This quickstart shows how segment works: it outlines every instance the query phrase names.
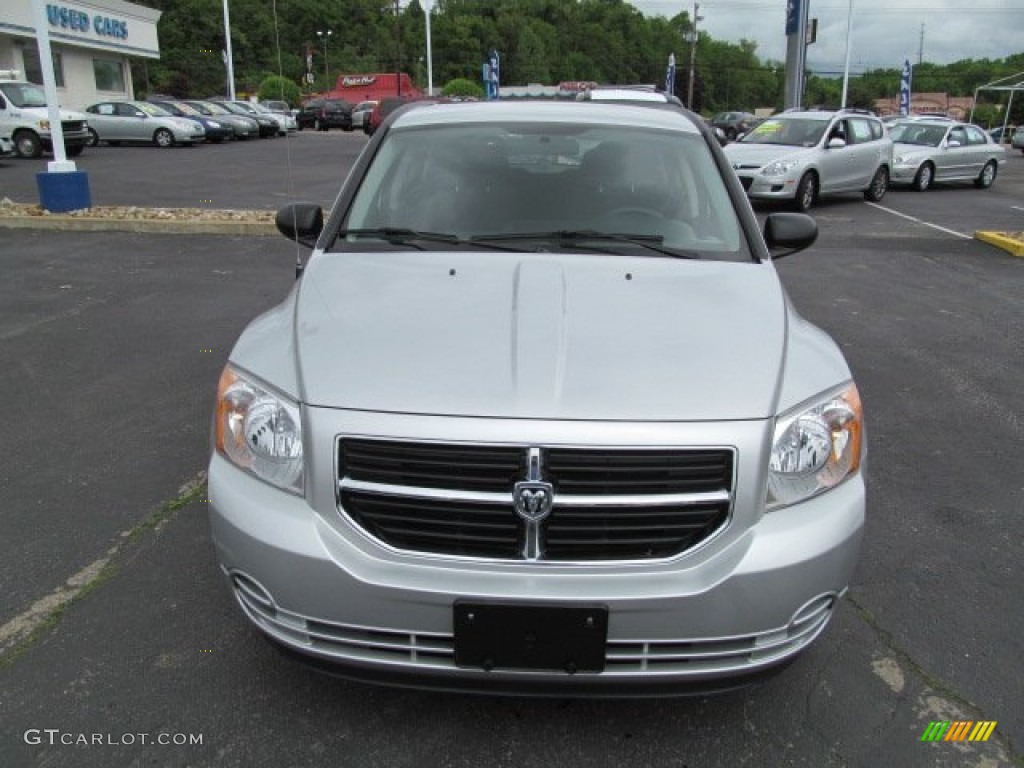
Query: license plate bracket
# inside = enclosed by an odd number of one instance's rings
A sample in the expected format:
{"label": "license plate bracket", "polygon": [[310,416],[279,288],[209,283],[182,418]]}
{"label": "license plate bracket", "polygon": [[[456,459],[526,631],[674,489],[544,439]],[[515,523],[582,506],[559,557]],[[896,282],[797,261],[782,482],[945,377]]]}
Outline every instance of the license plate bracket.
{"label": "license plate bracket", "polygon": [[454,605],[454,645],[456,665],[460,667],[493,670],[537,670],[566,672],[599,672],[604,670],[608,619],[607,606],[595,604],[547,605],[489,602],[474,602],[458,600]]}

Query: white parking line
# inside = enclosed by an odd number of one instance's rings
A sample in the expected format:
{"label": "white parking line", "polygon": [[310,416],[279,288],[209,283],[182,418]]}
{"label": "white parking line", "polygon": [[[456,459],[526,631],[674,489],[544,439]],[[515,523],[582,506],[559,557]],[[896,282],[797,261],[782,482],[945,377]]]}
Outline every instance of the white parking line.
{"label": "white parking line", "polygon": [[964,239],[972,240],[972,236],[934,224],[881,205],[876,203],[868,202],[866,204],[891,214],[938,230],[951,235]]}

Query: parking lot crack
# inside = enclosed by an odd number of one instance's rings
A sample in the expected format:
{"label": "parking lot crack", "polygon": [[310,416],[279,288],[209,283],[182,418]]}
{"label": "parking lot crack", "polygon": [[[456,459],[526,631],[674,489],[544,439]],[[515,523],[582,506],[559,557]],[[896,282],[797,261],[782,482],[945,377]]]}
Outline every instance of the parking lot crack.
{"label": "parking lot crack", "polygon": [[[856,613],[901,666],[913,674],[930,689],[961,709],[971,714],[978,721],[992,720],[978,706],[943,680],[929,671],[912,656],[910,652],[900,645],[890,631],[884,628],[872,612],[852,595],[848,593],[846,599]],[[1010,737],[997,729],[993,734],[993,740],[998,742],[1011,762],[1016,765],[1024,766],[1024,756],[1016,754]]]}
{"label": "parking lot crack", "polygon": [[8,667],[58,624],[65,611],[74,603],[82,599],[112,577],[116,572],[119,557],[128,545],[167,522],[178,510],[204,497],[206,476],[204,470],[180,487],[177,495],[131,529],[122,533],[119,540],[101,556],[71,576],[48,594],[33,602],[26,610],[0,626],[0,670]]}

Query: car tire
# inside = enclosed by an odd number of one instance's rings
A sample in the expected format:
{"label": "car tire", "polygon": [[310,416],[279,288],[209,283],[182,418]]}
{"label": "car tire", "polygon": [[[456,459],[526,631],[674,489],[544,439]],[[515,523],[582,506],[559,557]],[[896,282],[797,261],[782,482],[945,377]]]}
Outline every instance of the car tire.
{"label": "car tire", "polygon": [[32,159],[40,157],[42,153],[42,143],[38,136],[34,132],[27,130],[22,130],[15,133],[13,137],[13,141],[16,153],[19,157]]}
{"label": "car tire", "polygon": [[887,167],[880,167],[876,171],[867,189],[864,193],[864,198],[871,202],[879,202],[885,195],[888,188],[889,180],[889,175]]}
{"label": "car tire", "polygon": [[799,212],[804,213],[811,209],[816,201],[818,192],[818,180],[816,174],[812,172],[807,172],[801,178],[797,188],[793,203],[795,210]]}
{"label": "car tire", "polygon": [[78,144],[73,146],[66,146],[65,150],[66,152],[66,156],[72,158],[80,156],[85,148],[85,144]]}
{"label": "car tire", "polygon": [[985,165],[977,178],[975,179],[974,184],[977,188],[985,189],[990,187],[996,178],[997,172],[997,166],[995,160],[990,160]]}
{"label": "car tire", "polygon": [[735,141],[737,134],[736,128],[729,127],[724,130],[725,138],[730,141]]}
{"label": "car tire", "polygon": [[100,140],[97,132],[92,128],[88,128],[88,135],[89,137],[87,142],[88,146],[93,147],[98,146]]}
{"label": "car tire", "polygon": [[153,135],[153,141],[158,147],[167,148],[174,146],[174,137],[170,130],[163,128],[158,128]]}
{"label": "car tire", "polygon": [[919,192],[928,190],[932,185],[934,178],[934,166],[929,162],[925,162],[918,170],[912,182],[912,188]]}

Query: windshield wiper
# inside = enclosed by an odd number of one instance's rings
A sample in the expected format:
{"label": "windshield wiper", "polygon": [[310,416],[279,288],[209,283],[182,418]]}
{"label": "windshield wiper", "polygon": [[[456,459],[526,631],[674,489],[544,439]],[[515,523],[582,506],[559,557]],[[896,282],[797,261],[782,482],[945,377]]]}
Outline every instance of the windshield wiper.
{"label": "windshield wiper", "polygon": [[[548,240],[556,242],[559,247],[568,248],[584,248],[584,243],[596,241],[605,241],[622,243],[639,246],[647,250],[672,258],[699,259],[698,255],[663,246],[664,236],[658,235],[600,232],[594,230],[558,230],[549,232],[515,233],[476,236],[469,239],[473,242],[483,242],[510,240]],[[610,253],[619,253],[608,249],[599,249],[587,245],[593,250]]]}
{"label": "windshield wiper", "polygon": [[457,246],[477,245],[495,250],[508,251],[517,251],[517,249],[484,242],[478,242],[476,238],[464,239],[454,234],[414,230],[409,228],[387,227],[379,228],[357,228],[340,230],[337,234],[337,239],[349,236],[372,238],[383,240],[391,244],[405,245],[422,250],[426,249],[415,241],[440,243]]}

